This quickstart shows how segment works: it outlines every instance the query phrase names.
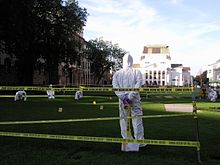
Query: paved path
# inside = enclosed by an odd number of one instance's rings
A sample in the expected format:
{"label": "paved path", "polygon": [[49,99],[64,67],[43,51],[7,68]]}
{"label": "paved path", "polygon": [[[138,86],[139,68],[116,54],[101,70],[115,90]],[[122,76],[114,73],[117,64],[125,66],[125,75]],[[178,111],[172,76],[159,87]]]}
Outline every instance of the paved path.
{"label": "paved path", "polygon": [[193,112],[193,108],[192,104],[164,104],[165,109],[166,111],[179,112]]}

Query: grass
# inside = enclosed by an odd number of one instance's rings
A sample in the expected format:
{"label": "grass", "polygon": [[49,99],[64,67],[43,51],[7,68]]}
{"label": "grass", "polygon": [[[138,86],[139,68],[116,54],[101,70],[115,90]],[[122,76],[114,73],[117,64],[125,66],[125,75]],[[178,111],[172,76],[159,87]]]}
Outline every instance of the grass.
{"label": "grass", "polygon": [[[197,159],[197,153],[195,148],[181,147],[161,146],[149,145],[136,153],[129,153],[121,152],[120,148],[120,144],[108,143],[100,143],[72,141],[25,138],[11,137],[0,137],[0,165],[13,165],[11,164],[22,165],[37,165],[42,164],[49,165],[98,164],[96,165],[115,164],[133,164],[174,165],[178,164],[191,165],[198,164]],[[110,98],[106,96],[98,97],[84,97],[81,101],[76,101],[70,97],[58,97],[54,100],[49,100],[44,97],[29,97],[26,102],[14,102],[12,98],[4,97],[0,98],[0,121],[18,121],[41,120],[81,118],[114,117],[118,117],[118,99],[115,97]],[[68,123],[36,124],[6,125],[0,125],[0,131],[6,131],[55,134],[68,135],[90,136],[111,137],[120,137],[120,132],[119,123],[116,119],[112,121],[103,121],[81,122]],[[202,164],[209,165],[215,165],[220,164],[220,112],[208,111],[203,111],[210,107],[220,107],[220,102],[212,103],[200,100],[197,104],[199,108],[204,110],[198,113],[199,121],[199,126],[201,146],[201,154]],[[145,138],[149,139],[174,140],[195,140],[195,121],[192,116],[187,116],[183,117],[144,119]],[[142,103],[144,115],[149,115],[168,114],[164,109],[164,103],[191,103],[190,98],[147,98],[143,98]],[[63,107],[63,113],[58,112],[59,107]],[[100,105],[104,106],[104,110],[100,110]],[[92,104],[95,100],[97,104]]]}

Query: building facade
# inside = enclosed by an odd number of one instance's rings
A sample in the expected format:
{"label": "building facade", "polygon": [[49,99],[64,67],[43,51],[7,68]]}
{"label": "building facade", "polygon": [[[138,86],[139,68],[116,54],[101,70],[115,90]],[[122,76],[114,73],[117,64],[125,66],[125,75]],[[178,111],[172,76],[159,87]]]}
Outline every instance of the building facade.
{"label": "building facade", "polygon": [[220,60],[216,61],[215,63],[208,65],[207,70],[207,77],[209,80],[209,82],[220,82]]}
{"label": "building facade", "polygon": [[182,64],[172,64],[171,61],[169,46],[167,45],[153,44],[155,45],[148,45],[144,46],[143,52],[140,59],[140,64],[138,65],[134,65],[134,67],[139,69],[142,73],[144,81],[143,84],[146,86],[189,86],[191,85],[191,81],[190,68],[188,67],[183,67]]}
{"label": "building facade", "polygon": [[183,65],[181,64],[171,64],[171,71],[169,73],[170,80],[169,83],[171,86],[191,86],[192,82],[192,77],[190,72],[190,68],[188,67],[183,67]]}
{"label": "building facade", "polygon": [[15,66],[16,58],[14,57],[12,57],[8,55],[4,52],[0,52],[0,85],[7,85],[16,84],[18,83],[17,74],[17,68]]}
{"label": "building facade", "polygon": [[[96,79],[91,72],[90,67],[90,62],[86,56],[85,54],[82,53],[84,49],[88,46],[89,46],[87,41],[82,37],[83,33],[79,34],[81,35],[75,35],[75,36],[80,43],[80,47],[78,49],[78,53],[83,55],[80,56],[80,60],[72,64],[66,64],[62,62],[58,65],[58,80],[57,84],[52,84],[54,85],[69,86],[90,85],[94,85],[96,83]],[[10,56],[3,52],[2,54],[0,51],[0,85],[17,85],[19,84],[17,71],[15,63],[16,62],[16,58]],[[35,64],[40,66],[41,67],[36,67],[33,72],[33,85],[46,85],[50,84],[49,79],[49,74],[46,67],[46,63],[44,59],[43,58],[39,58]],[[107,71],[103,76],[98,85],[107,85],[111,84],[111,76],[110,71]]]}
{"label": "building facade", "polygon": [[[80,56],[80,58],[79,62],[77,61],[72,65],[68,64],[67,68],[64,63],[60,63],[58,66],[58,82],[54,85],[77,86],[81,84],[91,84],[92,80],[92,77],[90,71],[90,63],[85,56]],[[0,52],[0,85],[17,85],[19,84],[17,71],[15,63],[16,63],[16,58],[12,56],[10,56],[6,53],[4,52]],[[44,59],[43,58],[39,58],[36,63],[35,65],[39,65],[41,67],[36,67],[33,72],[33,85],[46,85],[50,84],[49,79],[49,74],[46,68],[46,64]],[[78,52],[82,51],[87,45],[87,43],[81,35],[83,35],[82,33],[79,35],[75,35],[75,38],[81,43],[81,47],[78,48]]]}

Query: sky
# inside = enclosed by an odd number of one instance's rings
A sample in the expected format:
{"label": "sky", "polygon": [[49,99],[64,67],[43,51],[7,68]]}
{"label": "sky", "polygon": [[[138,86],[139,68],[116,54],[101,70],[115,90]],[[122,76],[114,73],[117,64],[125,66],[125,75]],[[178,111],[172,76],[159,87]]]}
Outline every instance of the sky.
{"label": "sky", "polygon": [[102,37],[106,41],[112,41],[113,45],[118,43],[119,47],[129,52],[134,58],[134,63],[139,63],[140,57],[142,54],[144,46],[150,44],[165,44],[169,46],[171,61],[174,64],[183,64],[184,67],[191,67],[191,74],[195,76],[205,71],[207,66],[214,63],[220,59],[220,11],[219,7],[220,5],[220,0],[78,0],[79,6],[87,9],[88,14],[86,25],[84,28],[84,37],[87,41]]}

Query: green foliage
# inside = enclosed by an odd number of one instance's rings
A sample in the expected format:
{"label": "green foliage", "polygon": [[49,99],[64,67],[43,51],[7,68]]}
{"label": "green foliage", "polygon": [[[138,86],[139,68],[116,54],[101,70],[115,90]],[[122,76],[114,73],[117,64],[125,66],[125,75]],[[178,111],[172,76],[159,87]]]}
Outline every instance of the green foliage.
{"label": "green foliage", "polygon": [[207,71],[205,71],[199,75],[197,75],[194,79],[195,82],[196,80],[199,84],[203,83],[201,84],[206,83],[208,83],[207,76]]}
{"label": "green foliage", "polygon": [[45,60],[46,68],[49,73],[49,81],[52,83],[57,83],[58,79],[57,75],[58,69],[58,65],[62,62],[68,65],[79,59],[79,50],[81,49],[82,41],[81,37],[79,35],[87,19],[87,13],[86,9],[79,6],[77,1],[69,1],[64,5],[62,4],[62,0],[25,0],[13,1],[1,0],[0,5],[1,14],[0,17],[1,22],[0,31],[0,36],[1,50],[12,56],[16,57],[17,60],[16,65],[18,69],[18,77],[20,81],[20,84],[32,85],[33,75],[33,69],[42,65],[34,65],[40,57]]}
{"label": "green foliage", "polygon": [[101,38],[97,38],[99,39],[91,40],[90,40],[88,45],[89,45],[86,51],[87,56],[88,58],[91,62],[91,71],[93,74],[96,80],[96,84],[98,84],[105,72],[110,72],[111,69],[114,72],[120,68],[121,68],[122,64],[122,59],[123,57],[126,53],[126,51],[120,48],[119,48],[118,44],[113,44],[113,43],[109,41],[105,41]]}

